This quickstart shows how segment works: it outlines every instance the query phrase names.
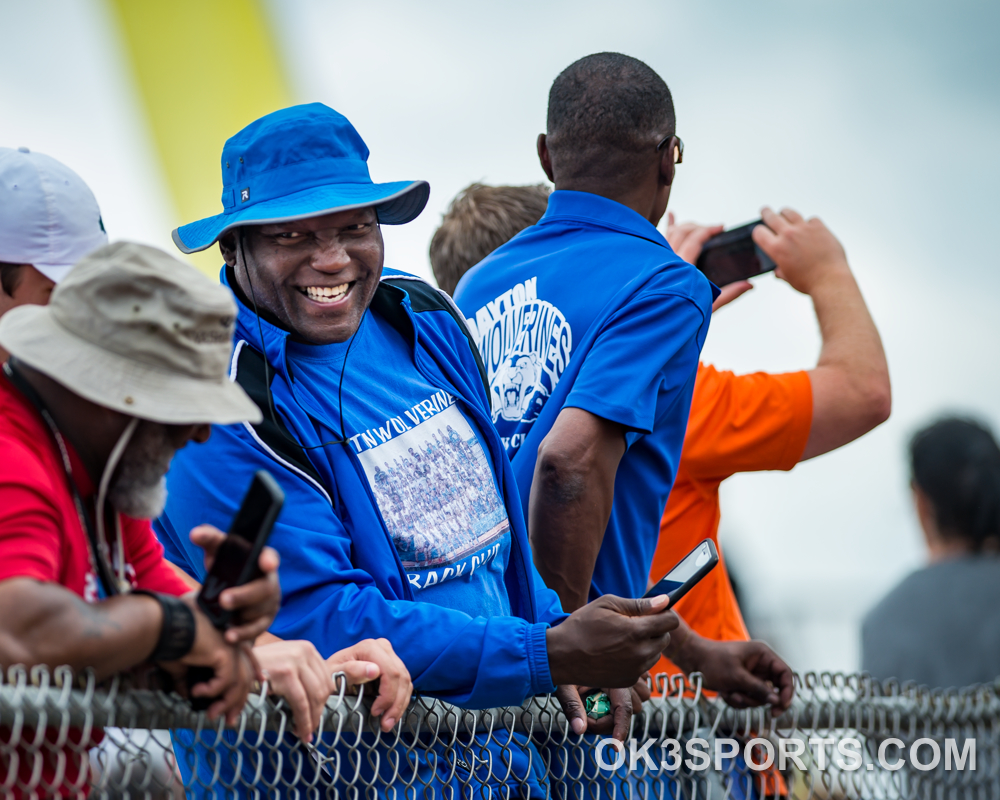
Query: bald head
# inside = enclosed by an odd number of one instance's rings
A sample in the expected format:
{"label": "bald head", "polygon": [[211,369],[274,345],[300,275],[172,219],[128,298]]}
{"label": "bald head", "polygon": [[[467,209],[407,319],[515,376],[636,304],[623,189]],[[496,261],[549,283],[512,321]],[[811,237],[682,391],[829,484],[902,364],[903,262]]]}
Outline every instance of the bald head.
{"label": "bald head", "polygon": [[547,122],[547,146],[551,155],[553,171],[557,180],[631,181],[656,161],[655,144],[675,132],[675,119],[672,98],[666,83],[649,66],[635,58],[616,53],[599,53],[584,57],[567,67],[556,79],[550,89]]}

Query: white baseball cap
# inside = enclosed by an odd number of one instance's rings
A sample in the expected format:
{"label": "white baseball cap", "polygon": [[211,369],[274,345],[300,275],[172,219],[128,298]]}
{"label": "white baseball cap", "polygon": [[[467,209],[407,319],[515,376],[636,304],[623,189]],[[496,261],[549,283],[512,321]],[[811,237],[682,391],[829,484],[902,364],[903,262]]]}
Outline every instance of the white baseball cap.
{"label": "white baseball cap", "polygon": [[108,242],[97,201],[89,188],[77,174],[53,158],[22,147],[17,149],[0,148],[0,262],[29,264],[57,284],[77,261]]}

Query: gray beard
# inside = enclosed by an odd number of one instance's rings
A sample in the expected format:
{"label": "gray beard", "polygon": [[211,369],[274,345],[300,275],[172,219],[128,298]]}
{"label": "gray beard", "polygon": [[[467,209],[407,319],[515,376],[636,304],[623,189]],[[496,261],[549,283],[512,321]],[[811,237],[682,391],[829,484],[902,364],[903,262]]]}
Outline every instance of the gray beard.
{"label": "gray beard", "polygon": [[154,519],[163,512],[167,497],[166,480],[165,476],[175,451],[163,424],[143,420],[139,425],[123,454],[117,470],[117,474],[109,487],[108,498],[112,505],[118,512],[135,519]]}

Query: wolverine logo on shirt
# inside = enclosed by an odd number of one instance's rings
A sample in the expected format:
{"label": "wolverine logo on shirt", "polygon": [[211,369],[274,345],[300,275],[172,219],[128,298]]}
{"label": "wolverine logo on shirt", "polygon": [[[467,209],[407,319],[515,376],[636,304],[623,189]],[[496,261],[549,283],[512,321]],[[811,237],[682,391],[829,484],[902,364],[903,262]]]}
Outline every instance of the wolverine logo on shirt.
{"label": "wolverine logo on shirt", "polygon": [[563,313],[551,303],[538,299],[536,288],[537,277],[532,277],[509,290],[480,308],[474,318],[467,321],[476,338],[489,378],[494,421],[511,456],[519,446],[531,425],[537,418],[569,362],[573,344],[571,328]]}

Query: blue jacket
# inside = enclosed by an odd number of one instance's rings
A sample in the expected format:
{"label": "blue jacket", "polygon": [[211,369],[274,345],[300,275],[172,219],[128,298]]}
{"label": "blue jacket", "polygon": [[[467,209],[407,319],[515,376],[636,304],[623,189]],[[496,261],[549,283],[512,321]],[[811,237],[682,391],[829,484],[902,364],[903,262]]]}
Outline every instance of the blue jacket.
{"label": "blue jacket", "polygon": [[[215,426],[206,444],[190,445],[177,454],[168,475],[168,503],[155,528],[169,559],[200,580],[204,572],[202,552],[188,541],[188,531],[203,522],[226,530],[256,469],[268,469],[286,492],[286,502],[269,541],[281,556],[282,607],[270,631],[281,638],[313,641],[323,657],[366,638],[386,637],[409,669],[416,690],[473,709],[520,703],[531,695],[553,691],[546,648],[546,630],[566,618],[556,594],[546,587],[533,566],[517,485],[502,443],[491,422],[489,401],[478,360],[460,315],[447,296],[412,275],[386,270],[368,312],[386,316],[413,346],[413,363],[430,383],[451,393],[484,435],[511,524],[511,552],[505,579],[512,612],[510,617],[476,618],[455,610],[415,601],[403,568],[359,465],[349,448],[339,444],[304,452],[301,447],[320,444],[317,421],[335,430],[324,408],[312,406],[298,395],[284,355],[288,332],[258,317],[239,299],[231,379],[239,381],[261,406],[266,420],[260,425]],[[261,350],[266,353],[275,418],[271,415],[264,386]],[[356,365],[355,370],[392,369],[392,365]],[[351,368],[344,392],[349,396]]]}

